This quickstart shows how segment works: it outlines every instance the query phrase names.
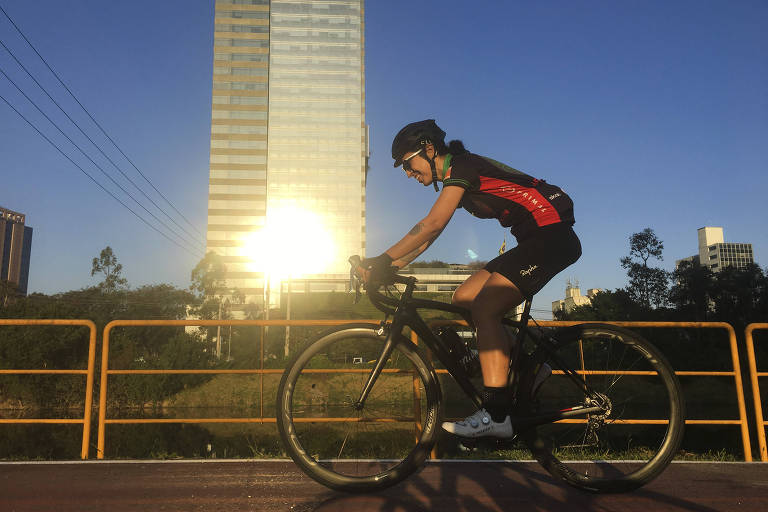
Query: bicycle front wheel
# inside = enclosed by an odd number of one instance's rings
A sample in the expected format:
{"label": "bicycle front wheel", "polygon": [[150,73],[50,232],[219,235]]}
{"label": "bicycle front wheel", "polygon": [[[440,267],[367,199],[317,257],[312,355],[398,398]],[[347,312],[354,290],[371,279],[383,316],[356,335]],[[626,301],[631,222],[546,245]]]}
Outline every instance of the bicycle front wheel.
{"label": "bicycle front wheel", "polygon": [[[539,350],[536,355],[540,362],[545,362],[554,370],[535,395],[534,406],[539,412],[600,407],[599,412],[583,416],[575,416],[536,428],[535,434],[529,436],[529,446],[538,460],[551,474],[581,489],[596,492],[624,492],[638,488],[660,474],[672,460],[680,445],[684,424],[684,405],[679,383],[668,362],[654,346],[633,332],[610,325],[586,324],[559,330],[553,336],[556,343],[551,351]],[[565,375],[563,368],[574,370],[576,375]]]}
{"label": "bicycle front wheel", "polygon": [[285,370],[278,390],[277,423],[286,450],[307,475],[330,488],[350,492],[364,492],[381,489],[395,484],[421,467],[436,440],[440,394],[434,371],[421,357],[412,343],[402,336],[397,336],[394,348],[364,403],[358,403],[362,390],[383,350],[387,336],[377,334],[377,326],[357,324],[353,326],[344,326],[323,334],[294,359]]}

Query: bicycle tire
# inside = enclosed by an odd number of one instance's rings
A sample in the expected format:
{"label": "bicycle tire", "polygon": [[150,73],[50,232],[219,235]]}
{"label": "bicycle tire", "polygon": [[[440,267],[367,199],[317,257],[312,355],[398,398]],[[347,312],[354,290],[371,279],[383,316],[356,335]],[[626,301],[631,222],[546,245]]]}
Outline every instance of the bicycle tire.
{"label": "bicycle tire", "polygon": [[[650,343],[632,331],[611,325],[591,323],[557,330],[553,335],[556,360],[576,371],[599,396],[608,413],[539,426],[522,436],[538,462],[553,476],[581,489],[597,493],[614,493],[634,490],[654,479],[669,465],[680,446],[684,428],[684,403],[679,382],[667,359]],[[546,363],[556,370],[543,384],[530,404],[531,412],[556,410],[580,400],[583,405],[594,405],[571,379],[557,370],[559,366],[553,357],[541,348],[533,354],[538,363]],[[649,420],[654,423],[635,423],[639,420]]]}
{"label": "bicycle tire", "polygon": [[277,424],[285,449],[297,465],[311,478],[332,489],[348,492],[370,492],[394,485],[419,469],[428,456],[436,440],[439,426],[440,389],[433,367],[422,358],[415,345],[401,335],[396,335],[394,349],[383,371],[376,381],[362,409],[356,409],[354,405],[375,361],[381,353],[386,337],[377,333],[378,326],[367,324],[348,324],[323,332],[291,361],[284,372],[277,393]]}

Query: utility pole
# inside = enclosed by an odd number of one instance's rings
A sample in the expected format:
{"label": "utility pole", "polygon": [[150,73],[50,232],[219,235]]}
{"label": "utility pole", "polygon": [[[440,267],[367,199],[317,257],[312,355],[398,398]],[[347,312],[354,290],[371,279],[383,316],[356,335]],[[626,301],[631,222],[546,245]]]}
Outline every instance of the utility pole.
{"label": "utility pole", "polygon": [[[286,320],[290,322],[291,304],[291,281],[290,276],[287,280],[288,289],[287,292]],[[286,358],[289,356],[289,340],[290,326],[286,325],[285,329],[285,333],[284,354]]]}
{"label": "utility pole", "polygon": [[[217,327],[216,355],[217,359],[221,359],[221,327],[220,323]],[[222,315],[222,301],[220,297],[219,299],[218,319],[220,322]]]}

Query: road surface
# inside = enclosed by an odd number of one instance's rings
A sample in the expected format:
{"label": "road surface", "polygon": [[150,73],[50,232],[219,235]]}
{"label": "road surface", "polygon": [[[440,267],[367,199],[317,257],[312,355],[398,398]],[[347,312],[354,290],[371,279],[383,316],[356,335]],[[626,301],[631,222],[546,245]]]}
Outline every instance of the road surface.
{"label": "road surface", "polygon": [[290,461],[187,461],[92,461],[80,462],[0,463],[0,510],[4,512],[51,511],[66,512],[181,511],[352,511],[411,512],[432,511],[513,512],[524,511],[641,511],[768,511],[768,463],[674,463],[659,478],[636,492],[617,495],[591,495],[555,481],[534,462],[485,462],[431,461],[423,470],[391,489],[371,495],[345,495],[325,488],[307,477]]}

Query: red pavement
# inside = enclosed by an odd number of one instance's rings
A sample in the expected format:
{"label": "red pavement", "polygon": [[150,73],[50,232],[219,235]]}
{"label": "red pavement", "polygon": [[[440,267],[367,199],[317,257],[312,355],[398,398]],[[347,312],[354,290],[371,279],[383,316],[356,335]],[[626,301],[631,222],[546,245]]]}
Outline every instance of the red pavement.
{"label": "red pavement", "polygon": [[457,462],[433,462],[401,484],[381,493],[366,495],[345,495],[327,489],[302,474],[291,461],[270,461],[96,462],[82,463],[0,463],[0,512],[53,511],[59,512],[188,511],[379,511],[383,512],[450,511],[625,511],[768,511],[768,463],[674,463],[656,481],[633,493],[617,495],[594,495],[585,493],[555,481],[535,463]]}

